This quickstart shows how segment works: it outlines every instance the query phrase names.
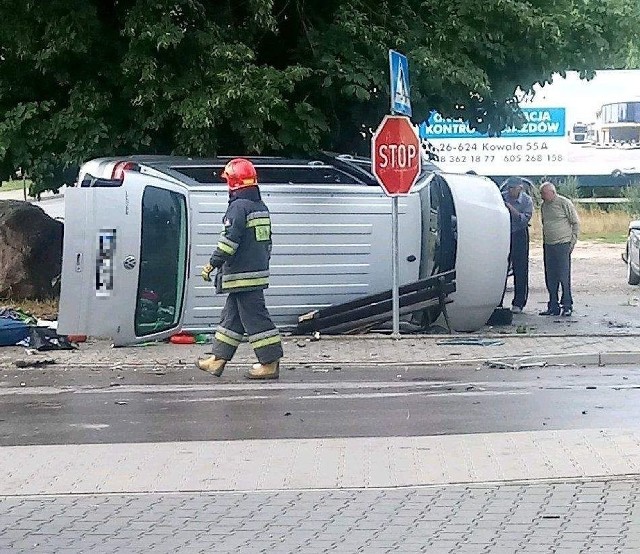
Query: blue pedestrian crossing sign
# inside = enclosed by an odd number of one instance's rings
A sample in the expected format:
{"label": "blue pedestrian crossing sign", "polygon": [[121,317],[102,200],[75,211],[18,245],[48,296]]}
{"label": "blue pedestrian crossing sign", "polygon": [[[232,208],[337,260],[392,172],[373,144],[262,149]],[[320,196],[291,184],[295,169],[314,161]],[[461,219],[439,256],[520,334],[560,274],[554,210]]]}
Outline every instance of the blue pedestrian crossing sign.
{"label": "blue pedestrian crossing sign", "polygon": [[390,81],[391,101],[391,113],[405,115],[411,117],[412,113],[410,98],[408,63],[406,56],[394,50],[389,50]]}

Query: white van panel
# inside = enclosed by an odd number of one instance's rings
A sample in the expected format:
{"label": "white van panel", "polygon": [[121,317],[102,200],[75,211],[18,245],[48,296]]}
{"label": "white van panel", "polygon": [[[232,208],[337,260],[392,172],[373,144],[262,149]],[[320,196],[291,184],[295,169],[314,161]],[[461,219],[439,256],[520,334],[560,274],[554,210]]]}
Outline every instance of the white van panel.
{"label": "white van panel", "polygon": [[[283,186],[261,186],[263,198],[271,213],[273,238],[270,285],[266,292],[267,305],[276,324],[284,328],[296,326],[298,316],[314,309],[348,301],[390,288],[391,284],[391,200],[375,188],[334,186],[321,188],[300,186],[288,192]],[[192,233],[190,278],[183,329],[191,331],[209,330],[217,325],[226,296],[216,295],[212,285],[201,280],[200,273],[216,246],[228,197],[225,187],[212,187],[205,191],[190,191]],[[400,199],[400,226],[404,230],[401,245],[400,283],[415,281],[419,276],[421,244],[421,215],[418,194]],[[415,256],[415,262],[406,260],[411,255]]]}

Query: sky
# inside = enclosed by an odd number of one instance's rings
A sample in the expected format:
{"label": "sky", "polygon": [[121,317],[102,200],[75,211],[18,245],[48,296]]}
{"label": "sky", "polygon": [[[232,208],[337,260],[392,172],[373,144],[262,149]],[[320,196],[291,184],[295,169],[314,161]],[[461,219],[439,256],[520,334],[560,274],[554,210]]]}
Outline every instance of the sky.
{"label": "sky", "polygon": [[636,100],[640,101],[640,70],[602,70],[596,72],[596,76],[592,81],[581,80],[576,72],[568,72],[565,79],[557,75],[554,79],[552,84],[542,87],[536,86],[533,99],[521,102],[521,106],[560,107],[566,107],[567,126],[577,121],[588,123],[595,121],[595,113],[603,103]]}

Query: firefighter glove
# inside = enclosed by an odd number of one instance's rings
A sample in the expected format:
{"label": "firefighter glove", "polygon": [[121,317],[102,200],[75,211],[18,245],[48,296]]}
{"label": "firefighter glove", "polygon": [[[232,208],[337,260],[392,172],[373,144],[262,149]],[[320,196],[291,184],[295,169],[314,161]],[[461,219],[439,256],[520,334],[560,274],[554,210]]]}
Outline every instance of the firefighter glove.
{"label": "firefighter glove", "polygon": [[209,282],[213,279],[211,279],[211,273],[216,269],[209,263],[207,263],[203,268],[201,274],[202,278],[206,281]]}

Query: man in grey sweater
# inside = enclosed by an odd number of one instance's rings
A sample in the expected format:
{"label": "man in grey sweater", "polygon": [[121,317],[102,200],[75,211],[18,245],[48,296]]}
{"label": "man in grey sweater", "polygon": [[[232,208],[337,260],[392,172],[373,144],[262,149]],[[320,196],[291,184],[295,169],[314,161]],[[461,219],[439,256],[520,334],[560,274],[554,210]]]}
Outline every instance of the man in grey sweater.
{"label": "man in grey sweater", "polygon": [[[545,182],[540,186],[540,191],[543,201],[541,209],[543,232],[543,249],[546,286],[549,294],[548,308],[539,315],[554,315],[572,316],[573,302],[571,291],[571,255],[579,234],[579,220],[574,204],[567,198],[557,194],[555,187],[551,182]],[[559,302],[558,295],[560,286],[562,286],[562,295]]]}

